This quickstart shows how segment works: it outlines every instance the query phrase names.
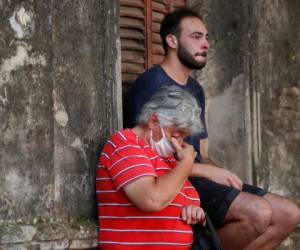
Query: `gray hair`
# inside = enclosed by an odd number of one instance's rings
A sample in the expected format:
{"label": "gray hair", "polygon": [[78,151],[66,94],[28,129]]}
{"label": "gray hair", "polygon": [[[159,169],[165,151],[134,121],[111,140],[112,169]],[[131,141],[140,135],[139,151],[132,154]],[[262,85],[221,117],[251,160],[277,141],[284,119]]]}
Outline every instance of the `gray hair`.
{"label": "gray hair", "polygon": [[162,127],[174,125],[186,132],[190,134],[199,133],[203,132],[203,125],[200,119],[201,109],[198,104],[194,96],[188,91],[178,86],[174,85],[170,85],[168,86],[164,86],[159,89],[143,107],[137,119],[138,124],[147,124],[152,114],[156,114]]}

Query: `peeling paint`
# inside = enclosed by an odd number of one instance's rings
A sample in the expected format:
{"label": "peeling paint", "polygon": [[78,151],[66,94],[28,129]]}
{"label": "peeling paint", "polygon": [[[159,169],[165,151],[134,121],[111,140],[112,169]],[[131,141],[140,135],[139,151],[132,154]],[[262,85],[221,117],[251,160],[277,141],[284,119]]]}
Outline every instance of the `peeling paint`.
{"label": "peeling paint", "polygon": [[72,147],[81,152],[86,165],[87,167],[88,165],[88,161],[86,153],[84,149],[84,145],[79,137],[77,137],[73,142],[71,145]]}
{"label": "peeling paint", "polygon": [[17,201],[28,202],[30,198],[31,199],[34,192],[34,190],[32,186],[28,177],[23,175],[21,176],[17,171],[13,170],[11,170],[5,177],[5,183],[3,186],[5,187],[6,191],[12,199]]}
{"label": "peeling paint", "polygon": [[9,72],[19,67],[24,66],[27,58],[28,58],[28,54],[25,46],[21,45],[18,45],[16,50],[16,54],[10,58],[5,60],[4,61],[1,66],[1,72]]}
{"label": "peeling paint", "polygon": [[0,93],[0,102],[4,105],[2,106],[6,106],[8,104],[7,89],[4,85],[4,95],[1,95]]}
{"label": "peeling paint", "polygon": [[80,138],[77,137],[71,145],[73,148],[80,150],[83,148],[83,145],[80,139]]}
{"label": "peeling paint", "polygon": [[10,16],[9,20],[11,27],[15,32],[16,38],[21,39],[25,37],[25,36],[29,36],[34,30],[34,25],[33,14],[30,12],[26,12],[23,6],[17,11],[15,11],[11,17]]}
{"label": "peeling paint", "polygon": [[63,104],[59,97],[55,91],[54,89],[52,95],[53,97],[54,103],[54,110],[55,116],[54,114],[55,119],[59,125],[60,126],[65,127],[67,124],[69,120],[68,113],[67,113]]}
{"label": "peeling paint", "polygon": [[28,52],[31,50],[31,47],[26,45],[26,43],[21,43],[17,46],[15,55],[7,59],[3,60],[3,61],[0,67],[0,87],[2,87],[4,83],[9,82],[10,78],[10,73],[14,70],[16,70],[26,65],[37,65],[46,66],[47,64],[46,59],[44,55],[35,55],[29,56]]}
{"label": "peeling paint", "polygon": [[55,115],[55,119],[60,126],[65,127],[67,124],[69,120],[68,115],[64,110],[60,110],[56,112]]}

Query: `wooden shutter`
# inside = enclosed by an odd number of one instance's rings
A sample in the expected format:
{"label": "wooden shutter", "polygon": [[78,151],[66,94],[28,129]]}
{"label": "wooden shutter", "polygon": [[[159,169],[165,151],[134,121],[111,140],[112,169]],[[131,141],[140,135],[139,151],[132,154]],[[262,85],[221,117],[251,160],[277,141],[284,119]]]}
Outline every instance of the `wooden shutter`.
{"label": "wooden shutter", "polygon": [[135,80],[137,76],[145,71],[146,53],[146,36],[145,29],[146,31],[145,22],[145,7],[144,0],[120,0],[120,27],[121,49],[121,56],[122,78],[122,82],[124,91],[126,91],[127,87]]}
{"label": "wooden shutter", "polygon": [[168,1],[158,0],[154,0],[156,1],[152,1],[152,22],[151,39],[152,47],[151,56],[151,60],[149,64],[150,68],[153,64],[157,64],[161,62],[164,56],[164,52],[159,32],[160,30],[160,25],[162,20],[167,13],[170,12],[170,5]]}
{"label": "wooden shutter", "polygon": [[153,0],[152,3],[152,28],[151,32],[152,46],[152,50],[151,63],[149,63],[149,67],[150,67],[154,64],[158,64],[159,63],[163,60],[164,56],[164,51],[161,40],[159,32],[160,30],[160,25],[162,20],[166,14],[180,8],[182,8],[186,6],[186,0],[174,0],[170,1],[164,0]]}
{"label": "wooden shutter", "polygon": [[122,78],[123,88],[123,92],[126,92],[127,88],[132,84],[137,77],[139,75],[154,64],[160,63],[163,59],[164,53],[159,33],[161,21],[166,14],[176,9],[181,8],[186,6],[186,0],[120,0],[120,26],[121,48]]}

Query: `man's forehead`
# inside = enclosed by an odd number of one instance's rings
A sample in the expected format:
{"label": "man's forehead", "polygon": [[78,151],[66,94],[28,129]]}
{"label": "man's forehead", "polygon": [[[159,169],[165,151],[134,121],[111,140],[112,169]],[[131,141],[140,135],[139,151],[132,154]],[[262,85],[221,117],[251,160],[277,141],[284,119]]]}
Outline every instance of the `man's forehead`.
{"label": "man's forehead", "polygon": [[198,18],[196,17],[186,17],[182,19],[180,24],[181,32],[196,32],[207,33],[207,29],[203,22]]}
{"label": "man's forehead", "polygon": [[183,135],[187,133],[185,130],[175,125],[170,125],[172,126],[168,126],[167,128],[170,133],[174,133],[183,134]]}

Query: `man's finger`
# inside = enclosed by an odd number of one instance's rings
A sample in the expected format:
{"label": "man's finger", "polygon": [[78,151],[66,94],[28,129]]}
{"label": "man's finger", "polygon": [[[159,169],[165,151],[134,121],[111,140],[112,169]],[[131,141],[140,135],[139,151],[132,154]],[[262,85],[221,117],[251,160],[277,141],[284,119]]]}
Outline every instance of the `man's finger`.
{"label": "man's finger", "polygon": [[183,207],[181,214],[182,220],[185,221],[187,220],[186,209],[186,207]]}
{"label": "man's finger", "polygon": [[174,147],[177,152],[183,149],[182,148],[182,147],[176,138],[172,137],[171,138],[171,143],[172,143]]}
{"label": "man's finger", "polygon": [[241,187],[238,182],[231,180],[230,181],[231,186],[239,190],[241,190]]}
{"label": "man's finger", "polygon": [[187,224],[191,224],[192,218],[192,206],[188,206],[186,207],[187,217],[187,222],[186,220]]}

